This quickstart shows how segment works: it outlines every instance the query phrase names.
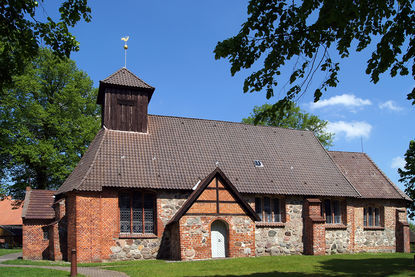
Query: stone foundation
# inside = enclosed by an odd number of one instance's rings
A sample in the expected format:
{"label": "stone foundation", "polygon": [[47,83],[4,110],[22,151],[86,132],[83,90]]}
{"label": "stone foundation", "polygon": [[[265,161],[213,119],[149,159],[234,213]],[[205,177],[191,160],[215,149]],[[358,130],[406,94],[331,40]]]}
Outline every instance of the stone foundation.
{"label": "stone foundation", "polygon": [[159,253],[160,243],[161,239],[156,238],[154,239],[116,239],[116,246],[111,247],[112,254],[110,256],[110,260],[129,260],[136,259],[134,260],[147,259],[156,259]]}

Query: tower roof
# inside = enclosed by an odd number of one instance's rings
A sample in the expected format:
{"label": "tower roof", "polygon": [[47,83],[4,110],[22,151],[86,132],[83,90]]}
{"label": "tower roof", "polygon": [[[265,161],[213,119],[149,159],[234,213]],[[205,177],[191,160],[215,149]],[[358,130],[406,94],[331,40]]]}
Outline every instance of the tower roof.
{"label": "tower roof", "polygon": [[120,69],[103,80],[100,81],[100,85],[99,90],[97,101],[98,104],[102,104],[104,97],[104,89],[107,87],[121,87],[150,92],[149,99],[151,98],[153,91],[154,93],[155,88],[145,82],[126,68],[122,68]]}

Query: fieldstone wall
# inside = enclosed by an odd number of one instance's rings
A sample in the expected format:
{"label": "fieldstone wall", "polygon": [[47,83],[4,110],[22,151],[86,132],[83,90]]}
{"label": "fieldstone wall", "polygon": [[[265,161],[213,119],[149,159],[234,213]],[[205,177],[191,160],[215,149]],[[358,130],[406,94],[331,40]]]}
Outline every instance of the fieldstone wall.
{"label": "fieldstone wall", "polygon": [[357,252],[396,252],[395,245],[396,242],[395,237],[395,231],[388,228],[386,228],[383,230],[373,230],[365,229],[358,227],[355,232],[355,238],[356,236],[355,242],[357,246]]}
{"label": "fieldstone wall", "polygon": [[[255,232],[256,252],[256,256],[277,255],[303,254],[303,220],[302,216],[303,210],[303,200],[300,198],[293,198],[295,197],[285,199],[286,207],[286,223],[279,226],[261,226],[257,223]],[[247,197],[248,202],[254,209],[254,197]]]}
{"label": "fieldstone wall", "polygon": [[187,199],[190,193],[163,191],[165,192],[161,192],[157,195],[158,209],[158,215],[162,222],[164,227],[166,226],[168,222],[173,216],[181,207]]}
{"label": "fieldstone wall", "polygon": [[158,254],[161,239],[159,238],[149,239],[116,239],[116,246],[111,247],[111,251],[112,253],[110,257],[111,260],[128,260],[137,259],[135,260],[144,259],[156,259]]}
{"label": "fieldstone wall", "polygon": [[[398,201],[388,200],[350,200],[354,207],[355,227],[355,247],[354,252],[396,252],[396,210],[404,206],[404,203]],[[381,211],[381,220],[383,224],[381,228],[370,228],[363,226],[363,206],[379,206],[383,207],[383,214]]]}
{"label": "fieldstone wall", "polygon": [[351,251],[349,251],[350,237],[350,233],[349,228],[347,229],[327,229],[326,227],[326,254],[348,253]]}

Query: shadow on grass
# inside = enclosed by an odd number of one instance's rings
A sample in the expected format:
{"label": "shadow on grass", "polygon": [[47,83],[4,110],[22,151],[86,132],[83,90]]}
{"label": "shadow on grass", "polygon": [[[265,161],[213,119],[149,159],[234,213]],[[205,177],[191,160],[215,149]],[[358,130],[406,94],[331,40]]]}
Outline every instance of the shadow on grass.
{"label": "shadow on grass", "polygon": [[333,274],[343,274],[349,276],[384,276],[400,274],[409,275],[415,275],[415,266],[413,263],[413,259],[409,258],[370,258],[368,259],[332,259],[324,261],[319,262],[320,266],[324,273]]}
{"label": "shadow on grass", "polygon": [[332,259],[318,262],[314,272],[287,272],[275,271],[260,273],[245,274],[213,275],[208,276],[219,276],[224,277],[239,276],[254,277],[277,276],[287,277],[296,276],[302,277],[321,276],[375,276],[375,277],[396,275],[407,276],[415,276],[415,266],[413,263],[413,259],[409,258],[371,258],[367,259]]}

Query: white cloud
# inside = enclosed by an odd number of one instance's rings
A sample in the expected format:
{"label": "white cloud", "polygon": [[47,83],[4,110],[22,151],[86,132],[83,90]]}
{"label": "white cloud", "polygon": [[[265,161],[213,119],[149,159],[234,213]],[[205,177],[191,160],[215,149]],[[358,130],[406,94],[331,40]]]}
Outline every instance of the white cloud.
{"label": "white cloud", "polygon": [[406,163],[404,159],[405,158],[403,158],[399,156],[394,158],[393,158],[391,162],[391,168],[393,169],[404,168],[404,167]]}
{"label": "white cloud", "polygon": [[379,108],[382,109],[388,109],[392,111],[399,111],[403,110],[403,108],[397,105],[394,101],[390,100],[387,101],[379,104]]}
{"label": "white cloud", "polygon": [[368,138],[370,135],[372,128],[372,126],[368,123],[362,121],[358,122],[357,121],[353,122],[338,121],[336,122],[329,122],[327,126],[327,131],[334,133],[338,135],[343,133],[346,137],[346,139],[350,139],[362,137]]}
{"label": "white cloud", "polygon": [[369,105],[373,104],[372,103],[369,99],[363,99],[359,98],[352,94],[342,94],[344,95],[340,95],[334,96],[328,99],[321,100],[315,103],[311,103],[310,105],[312,109],[322,108],[325,107],[329,106],[340,105],[351,108],[355,107],[359,107]]}

